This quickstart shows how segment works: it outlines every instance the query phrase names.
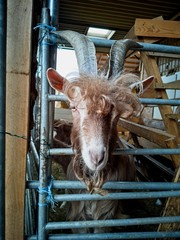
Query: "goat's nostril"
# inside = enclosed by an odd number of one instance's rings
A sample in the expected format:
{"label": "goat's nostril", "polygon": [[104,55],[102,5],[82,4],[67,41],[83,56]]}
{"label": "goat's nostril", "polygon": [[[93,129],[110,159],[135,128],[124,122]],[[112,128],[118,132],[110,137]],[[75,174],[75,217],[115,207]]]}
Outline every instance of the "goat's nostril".
{"label": "goat's nostril", "polygon": [[102,156],[101,157],[101,158],[98,159],[98,163],[99,165],[103,162],[104,158],[104,152]]}
{"label": "goat's nostril", "polygon": [[101,151],[97,152],[93,151],[90,150],[89,152],[90,154],[91,160],[97,167],[99,165],[103,162],[105,153],[104,151],[100,152]]}

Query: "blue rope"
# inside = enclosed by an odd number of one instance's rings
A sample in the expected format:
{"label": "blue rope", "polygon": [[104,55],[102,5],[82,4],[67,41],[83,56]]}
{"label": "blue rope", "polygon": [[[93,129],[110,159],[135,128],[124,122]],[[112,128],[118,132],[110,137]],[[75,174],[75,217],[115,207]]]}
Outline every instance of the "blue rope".
{"label": "blue rope", "polygon": [[32,29],[34,29],[41,28],[39,29],[45,30],[51,32],[52,31],[56,31],[56,28],[47,24],[40,23],[42,24],[39,24]]}
{"label": "blue rope", "polygon": [[33,28],[34,30],[39,29],[44,30],[42,31],[46,31],[45,32],[41,39],[39,39],[39,43],[42,45],[55,45],[57,44],[56,39],[56,37],[53,43],[51,38],[51,42],[46,41],[42,41],[46,38],[45,37],[49,36],[50,32],[55,31],[56,31],[56,28],[47,24],[40,23],[42,24],[39,24]]}
{"label": "blue rope", "polygon": [[55,205],[55,201],[52,194],[51,187],[52,189],[53,180],[54,180],[52,176],[47,187],[42,187],[44,188],[38,187],[38,190],[39,194],[47,194],[46,199],[46,203],[38,203],[38,205],[42,207],[45,206],[51,205],[51,208],[54,209]]}

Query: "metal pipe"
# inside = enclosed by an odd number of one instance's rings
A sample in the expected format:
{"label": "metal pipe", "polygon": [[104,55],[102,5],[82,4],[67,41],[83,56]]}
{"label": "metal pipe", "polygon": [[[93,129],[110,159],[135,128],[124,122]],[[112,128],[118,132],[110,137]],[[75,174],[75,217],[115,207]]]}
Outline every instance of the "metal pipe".
{"label": "metal pipe", "polygon": [[[163,53],[180,54],[180,47],[176,46],[172,46],[160,44],[153,44],[149,43],[137,42],[143,47],[141,48],[137,48],[135,49],[131,48],[131,50],[142,51],[156,52]],[[112,47],[110,46],[116,41],[114,40],[103,39],[97,38],[89,38],[92,40],[96,47],[108,48]],[[65,45],[69,46],[69,43],[63,39],[59,37],[58,37],[57,32],[52,32],[51,36],[50,37],[51,41],[49,42],[54,42],[54,36],[56,36],[57,38],[56,42],[59,44]]]}
{"label": "metal pipe", "polygon": [[98,194],[92,194],[88,193],[84,194],[67,194],[59,195],[61,194],[54,195],[54,201],[60,202],[67,201],[89,201],[110,200],[117,200],[122,199],[120,200],[127,199],[140,199],[157,198],[176,197],[180,197],[180,190],[175,190],[177,191],[163,191],[155,192],[157,191],[147,192],[127,192],[129,193],[124,192],[108,193],[107,195],[103,196],[102,196]]}
{"label": "metal pipe", "polygon": [[[178,99],[162,99],[146,98],[139,98],[140,102],[143,104],[161,105],[172,105],[177,106],[175,105],[180,105],[180,100]],[[48,97],[48,101],[63,101],[67,102],[68,100],[68,98],[64,95],[50,95],[49,93]]]}
{"label": "metal pipe", "polygon": [[[103,189],[126,190],[180,190],[180,185],[179,181],[178,183],[170,182],[172,183],[166,182],[107,182],[103,185]],[[78,181],[70,181],[54,180],[52,184],[52,188],[55,189],[86,189],[86,187],[85,183]],[[38,188],[39,184],[39,181],[34,181],[27,181],[26,183],[26,187],[30,189],[33,189]]]}
{"label": "metal pipe", "polygon": [[[43,34],[45,34],[44,30],[42,29],[43,40],[40,47],[41,47],[41,102],[41,110],[40,131],[40,154],[39,175],[39,193],[38,214],[38,239],[41,240],[45,240],[46,238],[46,232],[44,227],[46,223],[47,219],[47,204],[46,200],[47,194],[43,189],[47,186],[48,178],[47,174],[48,170],[47,157],[47,150],[49,142],[48,125],[48,118],[47,118],[49,111],[47,97],[49,88],[46,76],[46,71],[49,66],[49,46],[47,43],[47,36]],[[50,20],[49,9],[47,8],[43,8],[42,11],[42,22],[43,24],[47,24],[49,25]]]}
{"label": "metal pipe", "polygon": [[180,100],[178,99],[161,99],[145,98],[141,98],[139,99],[142,104],[146,104],[161,105],[174,105],[172,106],[180,105]]}
{"label": "metal pipe", "polygon": [[35,161],[38,167],[39,165],[39,156],[35,145],[32,139],[31,139],[30,143],[30,147],[34,157]]}
{"label": "metal pipe", "polygon": [[49,1],[48,5],[50,10],[51,24],[53,27],[57,27],[58,23],[58,15],[59,5],[59,1],[55,0],[49,0]]}
{"label": "metal pipe", "polygon": [[[50,19],[50,23],[53,27],[57,27],[58,23],[58,12],[59,6],[58,8],[59,2],[60,1],[54,0],[49,0]],[[49,115],[48,113],[49,119],[48,117],[49,125],[49,140],[50,146],[52,145],[53,141],[53,128],[54,118],[55,106],[55,102],[49,102]],[[56,68],[57,54],[57,48],[55,44],[51,45],[50,46],[49,51],[50,49],[49,56],[49,67]],[[51,159],[49,159],[48,170],[48,174],[50,177],[51,173]],[[55,94],[55,90],[49,87],[49,93],[54,94]],[[56,42],[56,39],[55,40]]]}
{"label": "metal pipe", "polygon": [[[159,238],[163,239],[164,238],[177,238],[177,240],[180,236],[180,231],[169,232],[165,231],[166,232],[129,232],[109,233],[96,233],[90,234],[92,233],[86,234],[49,234],[48,239],[49,240],[85,240],[83,239],[90,240],[95,240],[117,239],[148,239],[153,238],[151,239]],[[26,238],[28,239],[26,240],[35,240],[38,238],[35,236],[31,236]]]}
{"label": "metal pipe", "polygon": [[[118,149],[117,147],[113,153],[113,155],[180,155],[180,148],[164,149]],[[74,155],[74,150],[73,152],[72,148],[52,148],[48,150],[48,154],[51,155]]]}
{"label": "metal pipe", "polygon": [[[174,46],[165,45],[161,44],[153,44],[149,43],[137,42],[144,47],[137,49],[130,49],[132,50],[141,51],[158,52],[163,53],[180,54],[180,47]],[[95,38],[91,38],[91,39],[94,43],[96,47],[106,47],[110,48],[111,46],[114,42],[114,40],[102,39]]]}
{"label": "metal pipe", "polygon": [[71,221],[65,222],[51,222],[47,223],[46,227],[45,227],[47,231],[51,230],[62,229],[74,229],[85,228],[104,227],[112,227],[123,226],[142,225],[150,225],[162,223],[171,223],[180,222],[180,216],[170,216],[166,217],[156,217],[138,218],[120,219],[100,220],[89,220],[83,221],[69,222]]}
{"label": "metal pipe", "polygon": [[7,1],[0,1],[0,49],[1,47],[0,54],[0,214],[0,239],[5,239],[5,111],[6,87],[6,36],[7,10]]}

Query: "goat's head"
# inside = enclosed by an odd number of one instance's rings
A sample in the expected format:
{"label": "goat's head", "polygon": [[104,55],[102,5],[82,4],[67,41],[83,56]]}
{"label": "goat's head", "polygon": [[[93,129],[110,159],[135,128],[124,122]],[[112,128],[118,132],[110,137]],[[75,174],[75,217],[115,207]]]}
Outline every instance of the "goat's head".
{"label": "goat's head", "polygon": [[151,83],[153,78],[152,76],[145,81],[138,81],[134,75],[130,74],[120,76],[119,69],[122,70],[122,66],[124,62],[124,54],[133,44],[135,48],[140,46],[136,43],[131,41],[117,41],[112,47],[111,52],[110,69],[107,77],[101,77],[97,75],[97,70],[95,53],[95,49],[93,44],[86,36],[70,31],[65,32],[61,32],[61,36],[67,39],[72,44],[75,49],[80,71],[79,77],[71,79],[67,79],[63,77],[53,69],[51,68],[47,70],[47,75],[50,85],[55,89],[63,93],[68,97],[73,116],[72,143],[75,150],[80,155],[83,162],[90,171],[100,171],[104,169],[110,158],[109,156],[112,152],[115,146],[117,138],[117,132],[116,127],[119,117],[126,118],[139,113],[141,109],[141,105],[136,95],[131,92],[136,88],[142,90],[143,86],[143,83]]}

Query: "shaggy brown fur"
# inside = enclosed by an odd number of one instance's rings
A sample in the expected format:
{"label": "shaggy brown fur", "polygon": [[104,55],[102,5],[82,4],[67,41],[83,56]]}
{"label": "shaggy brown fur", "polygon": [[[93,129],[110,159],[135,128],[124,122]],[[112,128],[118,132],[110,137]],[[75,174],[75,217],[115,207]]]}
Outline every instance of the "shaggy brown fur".
{"label": "shaggy brown fur", "polygon": [[[81,78],[76,81],[74,81],[68,85],[66,85],[65,92],[69,98],[74,100],[81,101],[78,96],[74,96],[74,88],[79,87],[81,91],[81,95],[82,99],[86,101],[87,105],[88,113],[88,118],[84,121],[83,126],[83,133],[87,136],[92,137],[96,134],[94,124],[91,130],[91,126],[95,121],[97,126],[97,130],[102,131],[104,139],[105,145],[109,145],[109,157],[108,162],[106,166],[102,171],[94,172],[92,173],[86,166],[81,156],[81,140],[79,134],[81,130],[80,121],[78,118],[74,118],[71,135],[71,142],[73,147],[76,151],[72,166],[75,174],[78,179],[85,182],[89,191],[101,188],[106,181],[111,179],[111,176],[115,174],[114,169],[121,168],[121,172],[117,171],[119,173],[121,173],[116,180],[130,180],[127,175],[122,174],[127,171],[131,172],[131,164],[123,164],[123,160],[116,161],[112,154],[114,149],[117,144],[116,142],[118,136],[116,127],[118,119],[124,111],[128,111],[130,115],[136,114],[140,111],[141,107],[140,103],[137,97],[131,93],[130,89],[123,87],[122,79],[124,81],[124,76],[120,79],[114,83],[101,78],[88,78],[87,76]],[[115,158],[123,159],[128,162],[128,157],[117,157]]]}
{"label": "shaggy brown fur", "polygon": [[[72,160],[69,165],[67,170],[67,159],[69,162],[69,158],[64,156],[56,159],[57,162],[61,164],[66,172],[68,180],[77,180],[74,170],[77,171],[82,181],[84,180],[89,187],[88,191],[84,190],[69,190],[66,192],[72,194],[81,193],[89,192],[93,184],[93,191],[101,193],[99,188],[104,182],[109,181],[135,181],[135,167],[133,159],[128,156],[115,156],[111,155],[107,166],[104,170],[99,173],[90,172],[83,162],[80,155],[78,153]],[[86,201],[74,202],[68,203],[67,210],[67,219],[71,221],[76,220],[96,220],[125,218],[128,216],[123,213],[123,207],[121,201],[115,200],[111,200],[107,201]],[[57,147],[61,147],[63,133],[65,134],[66,130],[72,125],[62,121],[58,121],[58,124],[56,123],[61,129],[61,131],[57,131],[55,143]],[[79,232],[83,233],[92,232],[96,233],[103,232],[107,232],[111,230],[108,228],[96,228],[94,229],[74,229],[73,232]],[[65,145],[69,142],[68,138],[65,138]],[[124,148],[123,144],[120,141],[120,147]]]}
{"label": "shaggy brown fur", "polygon": [[[88,117],[85,122],[84,120],[83,127],[84,134],[89,134],[92,139],[98,129],[103,135],[105,143],[109,145],[108,151],[108,161],[105,167],[100,171],[91,171],[86,165],[81,154],[81,144],[80,131],[82,131],[80,124],[80,119],[77,117],[74,118],[71,132],[71,141],[72,145],[75,150],[75,154],[67,169],[67,180],[79,180],[85,182],[88,190],[68,190],[67,193],[82,193],[87,192],[104,194],[104,192],[101,188],[104,183],[108,181],[135,181],[135,167],[134,160],[128,156],[116,156],[112,155],[113,149],[119,145],[117,145],[118,135],[116,127],[118,119],[124,111],[128,111],[131,115],[136,114],[140,110],[141,106],[137,97],[133,95],[129,89],[122,86],[120,79],[115,83],[110,83],[106,80],[100,78],[94,79],[85,77],[73,82],[65,86],[65,94],[71,99],[75,101],[81,101],[78,95],[74,95],[74,88],[79,87],[81,91],[81,96],[87,103],[88,113]],[[67,215],[69,220],[81,220],[104,219],[113,219],[126,217],[123,213],[123,208],[120,200],[109,200],[107,201],[91,201],[71,202],[68,206],[68,211]],[[65,134],[66,124],[59,124],[60,128],[57,128],[57,133],[55,143],[61,143],[63,134]],[[109,231],[109,228],[95,228],[92,232],[104,232]],[[91,232],[92,229],[78,229],[73,232]],[[96,122],[96,126],[91,128],[92,123]],[[120,147],[124,148],[123,144],[120,141]],[[64,167],[65,171],[67,166]]]}

